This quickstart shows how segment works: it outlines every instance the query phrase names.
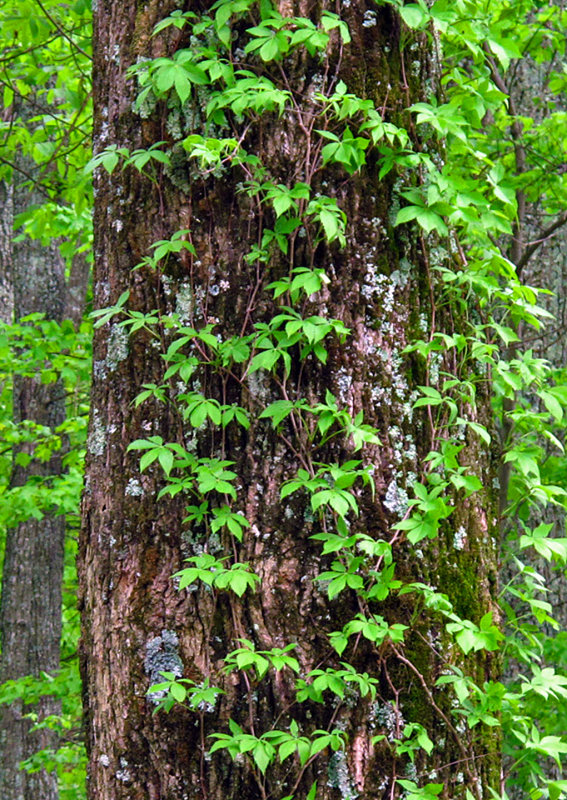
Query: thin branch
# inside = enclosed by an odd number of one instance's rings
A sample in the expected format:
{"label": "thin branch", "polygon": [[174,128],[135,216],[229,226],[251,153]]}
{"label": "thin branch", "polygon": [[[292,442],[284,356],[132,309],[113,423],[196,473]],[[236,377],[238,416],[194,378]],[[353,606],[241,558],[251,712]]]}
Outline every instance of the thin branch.
{"label": "thin branch", "polygon": [[42,167],[42,177],[46,174],[47,168],[55,161],[58,156],[61,157],[60,152],[65,144],[68,140],[72,131],[77,130],[81,132],[83,136],[79,143],[71,147],[63,156],[65,157],[69,154],[84,142],[86,135],[77,121],[87,105],[92,93],[90,91],[85,97],[81,106],[76,112],[74,116],[70,121],[68,128],[62,135],[60,140],[49,159]]}
{"label": "thin branch", "polygon": [[[28,104],[40,114],[49,118],[55,122],[68,127],[72,124],[69,120],[62,116],[58,116],[53,113],[49,107],[45,106],[40,103],[30,95],[23,95],[7,81],[0,77],[0,84],[12,90],[17,97],[21,99],[24,103]],[[83,129],[80,125],[76,125],[75,129],[80,131],[86,138],[91,133]],[[90,94],[86,96],[89,98]]]}
{"label": "thin branch", "polygon": [[52,199],[48,193],[45,190],[40,182],[35,179],[32,175],[17,165],[5,158],[0,155],[0,162],[5,164],[14,170],[21,174],[31,182],[43,196],[50,200]]}
{"label": "thin branch", "polygon": [[39,44],[33,45],[27,48],[12,51],[10,54],[0,58],[0,64],[12,61],[25,54],[32,52],[45,46],[58,39],[60,35],[54,35],[54,36],[44,41]]}
{"label": "thin branch", "polygon": [[93,58],[83,50],[58,23],[45,8],[40,0],[34,0],[35,2],[40,8],[45,16],[62,36],[69,42],[74,49],[80,53],[90,61]]}
{"label": "thin branch", "polygon": [[477,799],[480,800],[475,778],[470,769],[471,755],[467,752],[462,740],[462,738],[456,730],[447,716],[438,706],[428,685],[420,671],[409,659],[405,658],[397,648],[393,645],[392,649],[396,656],[402,663],[406,664],[417,677],[429,699],[430,704],[436,712],[445,723],[446,727],[450,731],[461,754],[464,766],[470,781],[471,787]]}
{"label": "thin branch", "polygon": [[546,241],[559,229],[567,223],[567,211],[565,211],[556,221],[543,231],[539,239],[529,244],[524,251],[516,266],[518,274],[519,274],[521,270],[540,246]]}

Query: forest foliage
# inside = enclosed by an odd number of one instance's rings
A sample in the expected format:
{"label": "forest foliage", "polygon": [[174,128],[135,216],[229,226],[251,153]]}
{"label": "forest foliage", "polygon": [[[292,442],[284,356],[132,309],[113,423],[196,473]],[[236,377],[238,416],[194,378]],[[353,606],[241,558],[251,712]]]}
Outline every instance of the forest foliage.
{"label": "forest foliage", "polygon": [[[282,397],[259,412],[279,431],[286,420],[303,433],[297,475],[281,487],[282,498],[304,491],[324,529],[316,536],[331,564],[319,577],[331,599],[351,590],[359,596],[361,612],[332,635],[330,643],[342,664],[297,676],[297,701],[325,703],[356,685],[362,697],[375,694],[375,677],[357,671],[348,660],[350,640],[360,636],[379,649],[385,642],[403,658],[404,625],[389,625],[373,606],[392,594],[415,593],[421,608],[438,619],[462,656],[478,651],[501,654],[503,679],[478,684],[456,662],[438,681],[455,691],[454,726],[502,728],[505,779],[493,796],[565,797],[567,788],[562,765],[567,751],[567,643],[538,567],[540,557],[564,570],[567,560],[564,523],[547,522],[546,507],[567,504],[564,436],[567,387],[563,370],[530,344],[550,318],[544,293],[521,282],[540,245],[567,221],[565,170],[566,11],[549,3],[464,0],[407,3],[391,0],[368,9],[368,25],[374,24],[380,6],[391,5],[404,27],[400,56],[408,80],[419,80],[420,64],[412,45],[414,32],[425,32],[438,56],[438,86],[423,86],[423,99],[406,110],[404,127],[391,123],[388,113],[340,82],[320,98],[311,173],[333,164],[351,176],[373,160],[383,180],[396,180],[398,203],[388,224],[407,227],[436,247],[437,259],[429,265],[462,319],[454,332],[418,331],[406,354],[419,358],[425,379],[412,407],[426,409],[433,444],[422,473],[412,481],[405,510],[384,541],[349,531],[358,510],[356,486],[372,487],[372,468],[359,457],[363,446],[380,440],[361,415],[351,416],[330,392],[311,405],[287,384],[293,352],[325,362],[330,338],[342,340],[350,333],[339,320],[302,315],[302,306],[328,282],[328,276],[313,264],[276,278],[266,289],[282,304],[280,314],[245,335],[219,342],[212,324],[194,328],[179,318],[129,311],[127,292],[113,306],[93,311],[80,328],[34,318],[0,328],[0,370],[2,374],[0,525],[56,508],[68,517],[62,672],[6,683],[0,690],[0,702],[23,696],[31,705],[39,693],[58,693],[64,701],[61,717],[47,721],[61,731],[61,749],[40,755],[24,767],[58,769],[62,798],[82,797],[84,758],[81,746],[74,560],[86,430],[90,328],[111,321],[130,334],[142,328],[160,341],[159,325],[169,330],[163,385],[144,385],[136,401],[174,402],[184,421],[194,428],[249,424],[245,410],[190,390],[172,397],[172,381],[187,381],[202,362],[246,377],[260,370],[283,377]],[[338,15],[325,11],[319,20],[282,17],[267,0],[218,0],[207,15],[177,11],[156,26],[154,37],[190,27],[193,46],[130,68],[139,88],[137,110],[147,116],[161,99],[178,115],[178,127],[148,150],[130,152],[113,144],[91,157],[90,14],[89,4],[32,0],[1,5],[3,111],[0,180],[22,183],[30,178],[17,168],[19,152],[39,166],[44,204],[19,214],[16,235],[57,240],[69,266],[76,251],[91,252],[92,171],[135,168],[156,183],[168,175],[179,146],[202,171],[239,169],[248,177],[241,188],[272,214],[273,224],[249,253],[250,263],[267,264],[274,247],[286,255],[290,240],[302,226],[314,240],[344,246],[347,218],[334,197],[313,193],[308,179],[287,187],[264,179],[259,153],[248,152],[230,133],[230,116],[254,120],[267,113],[287,113],[294,92],[230,58],[231,23],[243,20],[248,36],[244,57],[277,66],[297,47],[323,58],[331,36],[349,44],[348,28]],[[458,458],[467,436],[501,452],[504,499],[499,606],[475,620],[461,619],[444,586],[403,585],[395,573],[395,545],[402,537],[417,547],[436,537],[453,510],[446,493],[458,490],[464,498],[483,489],[478,476]],[[236,475],[227,461],[195,457],[178,445],[152,437],[133,441],[142,472],[157,462],[166,477],[162,496],[189,495],[188,518],[240,541],[248,521],[232,504]],[[256,735],[231,720],[230,729],[217,732],[209,748],[249,759],[261,789],[271,764],[297,756],[302,769],[326,749],[342,750],[340,729],[302,732],[295,723]],[[35,374],[46,383],[61,378],[68,392],[66,424],[53,431],[11,421],[11,383],[17,374]],[[177,575],[180,591],[199,580],[218,592],[253,592],[259,577],[228,553],[202,552]],[[34,458],[47,459],[53,449],[66,448],[64,476],[16,489],[9,488],[13,444],[24,440],[34,442]],[[225,671],[244,671],[253,686],[269,670],[299,670],[293,646],[262,652],[244,638],[225,660]],[[181,702],[197,714],[221,694],[218,688],[167,672],[151,691],[164,711]],[[385,743],[406,766],[436,746],[418,721],[408,723]],[[155,243],[142,265],[158,271],[171,255],[193,250],[188,230]],[[401,769],[397,782],[410,800],[434,800],[443,786]],[[354,457],[342,464],[318,463],[311,453],[333,436],[349,442]],[[479,419],[475,413],[476,395],[491,386],[493,419]],[[210,130],[209,137],[191,133],[187,116],[193,102]],[[525,69],[540,82],[538,96],[526,100]],[[200,357],[184,355],[188,344],[195,344]]]}

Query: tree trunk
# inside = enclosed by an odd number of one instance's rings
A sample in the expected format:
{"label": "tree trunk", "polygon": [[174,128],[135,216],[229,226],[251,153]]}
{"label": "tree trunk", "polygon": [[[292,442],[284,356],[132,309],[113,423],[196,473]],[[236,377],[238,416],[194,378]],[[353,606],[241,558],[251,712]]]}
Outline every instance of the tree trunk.
{"label": "tree trunk", "polygon": [[[248,411],[251,426],[191,429],[170,403],[132,403],[144,385],[163,384],[162,341],[157,347],[143,329],[127,339],[119,317],[97,329],[79,570],[83,622],[82,655],[91,800],[158,800],[306,797],[316,780],[318,800],[394,798],[403,790],[396,780],[411,777],[443,783],[444,798],[477,797],[499,782],[498,735],[452,721],[450,694],[434,684],[448,663],[464,665],[438,619],[421,609],[415,594],[394,595],[373,606],[377,615],[409,627],[404,643],[376,647],[352,641],[343,658],[334,653],[327,638],[362,610],[350,589],[331,600],[317,578],[333,561],[311,537],[325,524],[312,515],[307,496],[297,492],[280,501],[280,486],[303,469],[361,458],[372,467],[376,491],[356,490],[360,513],[350,530],[390,541],[393,525],[405,514],[412,481],[422,475],[434,432],[427,416],[411,409],[417,388],[431,379],[424,366],[402,352],[413,337],[460,327],[457,310],[447,309],[431,268],[449,259],[433,241],[391,225],[399,199],[392,174],[380,180],[375,157],[351,178],[338,165],[313,170],[319,152],[317,91],[331,94],[339,78],[358,96],[370,99],[394,124],[412,126],[406,110],[437,73],[427,38],[407,32],[393,10],[354,0],[342,7],[353,41],[343,45],[334,31],[325,63],[302,54],[287,58],[282,86],[292,89],[294,110],[249,121],[234,117],[234,137],[260,157],[271,182],[291,187],[299,180],[335,199],[348,217],[345,248],[314,241],[313,226],[297,230],[287,255],[272,253],[269,267],[245,258],[273,221],[269,209],[243,191],[244,172],[200,170],[174,147],[171,167],[152,182],[132,169],[95,173],[95,308],[108,307],[129,289],[128,309],[165,316],[177,312],[183,324],[199,329],[210,323],[219,342],[246,333],[283,310],[267,285],[297,267],[323,268],[330,281],[297,310],[341,321],[351,331],[344,344],[328,336],[326,364],[296,352],[288,372],[263,370],[245,376],[238,362],[223,371],[211,358],[189,380],[189,389]],[[189,117],[189,132],[207,133],[202,114],[208,98],[196,91],[182,115],[162,102],[140,120],[133,111],[136,89],[125,69],[145,58],[172,54],[190,43],[185,30],[149,39],[154,25],[180,4],[98,1],[95,17],[95,153],[111,145],[135,150],[163,140]],[[395,548],[396,578],[434,585],[449,595],[459,615],[477,621],[492,607],[496,581],[492,533],[496,518],[495,499],[490,488],[459,502],[437,538],[413,547],[399,535]],[[165,478],[156,463],[140,475],[138,453],[127,450],[129,443],[155,435],[198,456],[232,461],[238,495],[232,506],[250,522],[241,539],[210,535],[196,516],[188,524],[182,495],[156,500]],[[222,673],[223,658],[244,638],[262,651],[295,643],[301,674],[349,662],[378,681],[376,699],[352,692],[334,703],[296,703],[292,670],[270,671],[258,682],[250,672]],[[229,717],[255,737],[296,720],[301,733],[337,728],[348,735],[345,751],[325,752],[302,768],[296,758],[269,767],[265,776],[245,756],[232,760],[224,750],[209,755],[213,732],[227,733]],[[276,430],[259,413],[272,402],[289,398],[323,403],[329,389],[339,406],[379,430],[380,445],[367,443],[361,455],[344,436],[311,448],[290,417]],[[179,592],[171,576],[183,567],[183,559],[221,549],[262,578],[258,590],[238,596],[206,589]],[[222,701],[191,711],[177,706],[166,716],[146,694],[164,671],[223,687]],[[134,269],[150,251],[150,244],[188,228],[196,256],[183,251],[158,270]],[[421,749],[414,765],[393,750],[407,723],[423,724],[436,746],[431,755]],[[494,468],[486,451],[470,439],[461,454],[461,463],[472,465],[485,487],[492,487]],[[496,677],[498,660],[483,652],[467,658],[467,667],[479,683]],[[477,421],[488,419],[488,397],[479,390]],[[303,3],[277,4],[284,17],[303,12]],[[234,25],[232,48],[237,56],[241,28]],[[170,380],[165,392],[187,391]],[[275,80],[273,62],[263,69]]]}
{"label": "tree trunk", "polygon": [[[0,683],[30,675],[39,676],[41,672],[54,673],[60,666],[61,604],[65,519],[54,507],[38,519],[30,516],[7,530],[0,610],[0,636],[2,647],[0,666]],[[31,732],[32,723],[27,714],[37,714],[39,723],[49,715],[60,713],[60,701],[45,695],[37,705],[28,706],[19,701],[0,706],[0,796],[5,800],[56,800],[58,793],[57,772],[43,769],[29,774],[20,768],[20,763],[43,749],[57,747],[57,735],[47,728]],[[65,295],[64,265],[56,242],[45,248],[40,242],[27,239],[13,246],[9,276],[13,291],[15,319],[19,321],[28,314],[42,312],[49,319],[61,321]],[[60,382],[45,385],[34,378],[15,375],[13,394],[13,415],[16,426],[28,420],[39,426],[48,426],[53,432],[65,419],[64,391]],[[29,481],[40,481],[62,472],[61,453],[57,451],[47,462],[33,457],[34,445],[31,440],[15,447],[11,488],[22,487]],[[16,186],[15,203],[21,210],[38,199],[26,188]],[[20,454],[32,455],[31,461],[18,462]]]}
{"label": "tree trunk", "polygon": [[90,275],[90,264],[86,254],[82,252],[77,252],[73,258],[69,276],[67,281],[65,297],[65,305],[63,313],[63,319],[71,319],[77,330],[84,319],[86,299]]}
{"label": "tree trunk", "polygon": [[11,269],[13,225],[13,188],[11,184],[1,180],[0,185],[0,301],[0,320],[8,324],[13,320],[13,288],[11,282]]}

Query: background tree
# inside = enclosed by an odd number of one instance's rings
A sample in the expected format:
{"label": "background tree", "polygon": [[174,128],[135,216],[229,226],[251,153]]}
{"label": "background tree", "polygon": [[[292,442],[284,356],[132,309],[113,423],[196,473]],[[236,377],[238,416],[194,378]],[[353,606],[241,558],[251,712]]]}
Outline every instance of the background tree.
{"label": "background tree", "polygon": [[[498,736],[477,722],[497,723],[487,708],[468,726],[453,719],[451,687],[465,665],[478,684],[497,676],[497,631],[492,618],[495,584],[493,465],[487,448],[489,417],[486,379],[464,358],[432,352],[444,336],[468,339],[467,306],[438,274],[459,274],[459,245],[448,243],[440,184],[430,183],[427,203],[421,191],[438,158],[431,139],[425,151],[407,109],[438,82],[439,65],[424,27],[428,12],[350,2],[339,19],[329,7],[307,19],[301,6],[217,2],[210,15],[172,5],[98,2],[95,17],[95,159],[95,208],[95,308],[103,308],[94,342],[95,363],[80,563],[89,797],[394,797],[406,789],[412,797],[476,797],[499,782]],[[192,565],[180,577],[181,593],[171,579],[187,557]],[[418,336],[427,358],[403,351]],[[459,416],[461,441],[450,439],[447,426]],[[444,385],[442,375],[450,366],[457,384]],[[423,228],[395,228],[415,218]],[[157,702],[173,710],[152,715]]]}
{"label": "background tree", "polygon": [[[39,519],[32,517],[9,529],[6,540],[0,612],[0,627],[2,642],[0,681],[59,670],[63,561],[65,519],[54,510]],[[57,774],[43,771],[29,775],[20,769],[20,763],[40,749],[55,745],[56,735],[49,728],[30,736],[31,721],[25,718],[26,710],[21,702],[0,707],[0,787],[3,798],[44,797],[48,800],[57,797]],[[14,283],[14,306],[16,321],[39,311],[48,318],[61,322],[65,295],[64,264],[55,241],[49,248],[27,241],[19,244],[13,251],[11,276]],[[63,387],[60,382],[42,385],[31,377],[16,379],[14,390],[14,421],[17,426],[25,422],[55,431],[62,425],[65,415]],[[32,475],[40,480],[61,473],[61,452],[56,452],[47,460],[33,459],[36,443],[32,441],[16,448],[11,487],[24,487]],[[59,699],[44,697],[35,710],[40,719],[60,711]]]}
{"label": "background tree", "polygon": [[[476,170],[485,170],[499,196],[499,211],[509,218],[509,227],[492,234],[495,247],[508,259],[525,284],[553,290],[542,295],[539,301],[554,317],[538,330],[522,323],[507,343],[506,362],[527,366],[526,380],[496,379],[496,408],[503,455],[500,475],[502,556],[500,569],[503,604],[507,611],[507,630],[513,633],[507,646],[507,682],[517,681],[528,664],[542,662],[551,673],[563,671],[565,663],[565,542],[564,401],[564,297],[565,183],[564,92],[565,16],[561,4],[520,3],[508,8],[494,3],[447,33],[445,55],[451,93],[456,101],[453,81],[482,92],[482,83],[489,74],[495,91],[500,92],[504,101],[483,118],[481,126],[465,113],[471,125],[467,137],[473,146],[461,163],[463,172],[473,177]],[[560,779],[564,773],[560,760],[544,760],[537,767],[529,756],[525,757],[513,782],[507,782],[511,796],[520,796],[538,771]],[[544,709],[533,697],[527,704],[527,715],[535,715],[541,733],[560,737],[565,729],[564,704],[560,701]],[[472,74],[464,66],[476,35],[486,69]],[[516,736],[505,741],[506,769],[518,759]],[[557,536],[554,554],[537,544],[537,537]],[[448,132],[448,148],[463,155],[467,150]],[[522,625],[533,614],[529,634]],[[484,42],[477,34],[484,31]],[[461,109],[466,106],[461,94]]]}
{"label": "background tree", "polygon": [[[80,484],[70,476],[76,468],[65,455],[73,425],[67,415],[66,394],[80,360],[62,367],[64,349],[72,350],[71,363],[78,357],[76,337],[83,315],[89,266],[84,254],[88,233],[84,226],[85,179],[77,170],[85,156],[80,123],[88,116],[88,94],[77,85],[77,47],[63,37],[63,29],[47,8],[5,3],[1,11],[4,43],[1,73],[5,111],[0,159],[3,181],[2,259],[3,341],[14,349],[2,356],[3,396],[2,436],[3,448],[2,483],[8,461],[9,486],[3,486],[2,527],[6,526],[0,611],[0,683],[4,684],[0,707],[0,795],[8,800],[58,797],[58,771],[54,769],[62,725],[61,694],[65,693],[60,664],[65,536],[70,493],[76,495]],[[71,16],[71,21],[84,29],[86,7],[78,2]],[[61,325],[63,318],[73,318],[74,324]],[[74,194],[73,223],[69,200]]]}

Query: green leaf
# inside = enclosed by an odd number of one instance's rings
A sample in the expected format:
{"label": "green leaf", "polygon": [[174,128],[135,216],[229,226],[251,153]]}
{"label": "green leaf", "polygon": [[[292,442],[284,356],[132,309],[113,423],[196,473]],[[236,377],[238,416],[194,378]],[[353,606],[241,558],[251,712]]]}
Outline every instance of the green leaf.
{"label": "green leaf", "polygon": [[315,800],[317,792],[317,781],[315,781],[312,785],[307,795],[306,800]]}
{"label": "green leaf", "polygon": [[267,768],[274,758],[275,754],[274,748],[266,742],[260,742],[253,748],[253,758],[261,773],[264,774]]}
{"label": "green leaf", "polygon": [[339,230],[338,218],[331,211],[322,210],[320,214],[320,219],[328,241],[331,242],[337,237]]}
{"label": "green leaf", "polygon": [[418,30],[424,27],[428,24],[430,16],[428,12],[418,5],[414,4],[408,4],[399,8],[399,12],[407,26],[413,29]]}
{"label": "green leaf", "polygon": [[271,371],[279,358],[280,354],[278,350],[272,349],[268,349],[256,354],[250,364],[248,371],[250,374],[260,369],[264,369],[268,371]]}
{"label": "green leaf", "polygon": [[143,471],[156,460],[159,456],[159,449],[153,449],[143,454],[140,460],[140,471],[144,472]]}
{"label": "green leaf", "polygon": [[550,392],[541,390],[538,395],[542,400],[547,410],[554,418],[558,423],[563,419],[563,410],[562,406],[555,396]]}
{"label": "green leaf", "polygon": [[491,442],[491,438],[488,432],[484,426],[470,420],[467,420],[467,425],[479,435],[488,446]]}
{"label": "green leaf", "polygon": [[159,462],[166,475],[169,475],[173,466],[174,459],[174,455],[170,450],[166,449],[160,449],[158,457]]}
{"label": "green leaf", "polygon": [[170,693],[177,702],[182,703],[185,701],[187,694],[185,687],[178,683],[172,682],[169,688]]}
{"label": "green leaf", "polygon": [[295,405],[292,401],[280,400],[271,404],[259,414],[259,419],[267,418],[271,418],[274,429],[275,428],[280,425],[283,420],[293,411]]}

